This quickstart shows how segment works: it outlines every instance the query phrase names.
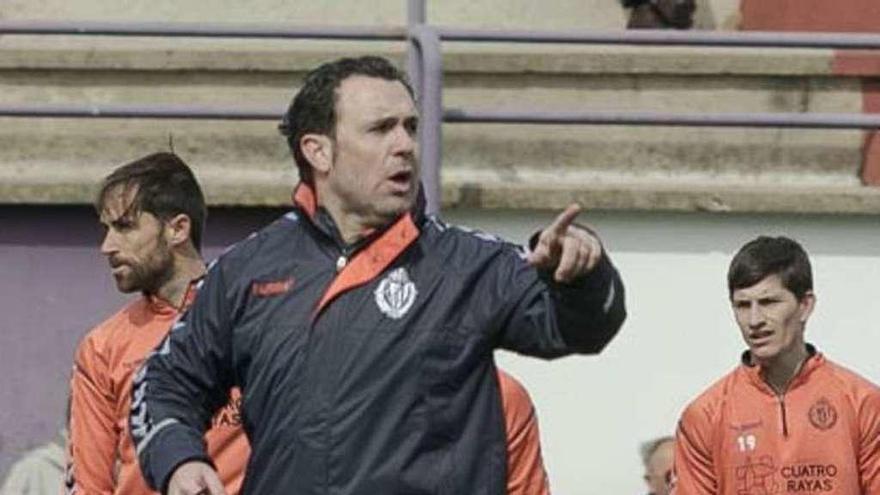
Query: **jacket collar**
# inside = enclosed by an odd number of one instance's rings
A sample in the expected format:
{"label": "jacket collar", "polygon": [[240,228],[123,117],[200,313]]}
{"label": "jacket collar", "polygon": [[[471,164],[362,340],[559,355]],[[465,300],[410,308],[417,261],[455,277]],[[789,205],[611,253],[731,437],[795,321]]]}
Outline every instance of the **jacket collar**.
{"label": "jacket collar", "polygon": [[[372,232],[351,246],[346,246],[345,250],[348,261],[338,273],[324,293],[314,310],[313,319],[317,319],[323,309],[344,292],[368,283],[385,271],[421,234],[417,225],[423,220],[425,200],[420,187],[416,203],[411,211],[407,212],[385,227]],[[344,246],[332,218],[318,204],[315,190],[308,183],[300,182],[293,192],[294,204],[303,211],[316,228],[337,241],[340,246]]]}
{"label": "jacket collar", "polygon": [[[311,184],[300,181],[293,190],[292,197],[294,205],[304,212],[313,225],[323,233],[343,245],[336,223],[327,211],[318,204],[317,192]],[[404,217],[409,216],[412,223],[419,226],[425,218],[426,200],[423,187],[420,185],[415,203],[410,211],[400,217],[384,228],[377,230],[382,231],[402,221]],[[364,239],[372,238],[376,232],[370,232]]]}
{"label": "jacket collar", "polygon": [[[789,391],[803,383],[813,372],[825,363],[824,355],[816,349],[814,345],[808,343],[806,344],[808,356],[788,385],[786,392]],[[764,379],[761,372],[761,367],[752,362],[750,353],[747,349],[741,356],[741,365],[740,367],[754,385],[766,392],[776,395]]]}
{"label": "jacket collar", "polygon": [[154,294],[150,294],[144,293],[143,296],[150,311],[158,315],[174,315],[182,312],[190,306],[194,300],[197,292],[197,287],[202,278],[201,276],[190,281],[185,295],[184,296],[182,305],[178,307],[166,300]]}

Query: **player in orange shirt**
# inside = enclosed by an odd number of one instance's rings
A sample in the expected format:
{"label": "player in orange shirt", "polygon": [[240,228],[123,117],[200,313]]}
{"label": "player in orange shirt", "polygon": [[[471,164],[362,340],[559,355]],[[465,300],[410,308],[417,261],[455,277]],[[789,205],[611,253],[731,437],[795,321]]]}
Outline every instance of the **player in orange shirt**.
{"label": "player in orange shirt", "polygon": [[[136,453],[128,431],[128,422],[133,376],[147,356],[163,339],[182,310],[192,300],[194,283],[204,274],[205,267],[199,252],[206,211],[203,195],[193,173],[181,159],[170,153],[156,153],[118,168],[103,181],[95,206],[106,231],[100,250],[108,259],[118,289],[123,293],[140,292],[140,296],[88,333],[77,348],[71,382],[71,411],[66,484],[69,493],[138,495],[154,493],[146,485],[138,466]],[[238,493],[250,451],[241,428],[239,393],[233,389],[228,404],[215,415],[212,428],[205,434],[210,454],[229,495]]]}
{"label": "player in orange shirt", "polygon": [[733,259],[728,274],[728,288],[734,315],[747,347],[740,365],[709,388],[685,409],[679,423],[676,441],[674,488],[675,495],[752,495],[820,493],[839,495],[880,495],[880,387],[824,357],[815,347],[805,342],[804,330],[816,303],[809,257],[800,245],[787,237],[761,237],[746,244]]}

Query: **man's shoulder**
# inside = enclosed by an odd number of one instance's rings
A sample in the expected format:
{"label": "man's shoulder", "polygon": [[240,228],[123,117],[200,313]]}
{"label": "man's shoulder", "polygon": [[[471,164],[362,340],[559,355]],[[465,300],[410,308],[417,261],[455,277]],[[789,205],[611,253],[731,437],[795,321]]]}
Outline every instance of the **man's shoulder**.
{"label": "man's shoulder", "polygon": [[724,405],[730,398],[736,394],[737,388],[741,386],[744,379],[741,365],[723,375],[706,388],[686,406],[683,417],[700,417],[708,420],[717,417]]}
{"label": "man's shoulder", "polygon": [[243,239],[228,247],[223,252],[211,265],[220,263],[226,266],[232,266],[251,263],[262,254],[273,252],[281,247],[288,248],[290,241],[298,234],[300,223],[300,212],[290,211],[258,230],[253,232]]}
{"label": "man's shoulder", "polygon": [[880,405],[880,386],[853,370],[830,359],[824,358],[824,372],[830,382],[828,385],[836,389],[845,391],[850,395],[859,398],[866,398],[870,397]]}
{"label": "man's shoulder", "polygon": [[0,493],[21,493],[36,486],[41,486],[53,484],[56,477],[59,484],[63,481],[64,451],[57,446],[49,445],[40,447],[28,452],[11,466],[6,479],[0,489]]}
{"label": "man's shoulder", "polygon": [[148,302],[144,296],[140,296],[129,301],[116,312],[98,324],[86,333],[85,337],[80,341],[78,352],[83,352],[87,349],[96,350],[104,349],[118,340],[118,336],[120,332],[125,332],[131,328],[132,324],[132,320],[141,320],[143,315],[148,308]]}

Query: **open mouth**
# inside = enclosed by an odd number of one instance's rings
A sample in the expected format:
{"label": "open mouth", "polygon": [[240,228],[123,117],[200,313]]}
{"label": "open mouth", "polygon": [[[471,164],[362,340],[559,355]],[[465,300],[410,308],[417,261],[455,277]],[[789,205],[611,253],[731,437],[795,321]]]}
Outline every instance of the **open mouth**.
{"label": "open mouth", "polygon": [[404,190],[408,190],[412,183],[413,173],[410,171],[401,171],[390,176],[389,181],[396,186],[397,189]]}
{"label": "open mouth", "polygon": [[391,176],[391,180],[397,182],[409,182],[412,176],[412,172],[408,171],[402,171],[397,173],[396,173]]}

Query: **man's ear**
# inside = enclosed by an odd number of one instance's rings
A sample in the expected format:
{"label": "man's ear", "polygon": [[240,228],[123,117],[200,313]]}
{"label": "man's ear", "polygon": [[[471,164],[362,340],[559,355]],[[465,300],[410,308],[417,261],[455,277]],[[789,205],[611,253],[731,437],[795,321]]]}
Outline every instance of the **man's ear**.
{"label": "man's ear", "polygon": [[800,319],[801,323],[805,323],[809,318],[815,307],[816,301],[816,297],[814,291],[807,291],[804,295],[799,302],[800,310]]}
{"label": "man's ear", "polygon": [[333,159],[333,140],[327,135],[313,133],[309,133],[302,136],[299,143],[302,153],[317,173],[326,174],[331,170]]}
{"label": "man's ear", "polygon": [[166,234],[168,237],[168,241],[171,246],[179,246],[191,240],[190,237],[192,225],[190,217],[185,214],[181,213],[172,217],[165,222],[166,228]]}

